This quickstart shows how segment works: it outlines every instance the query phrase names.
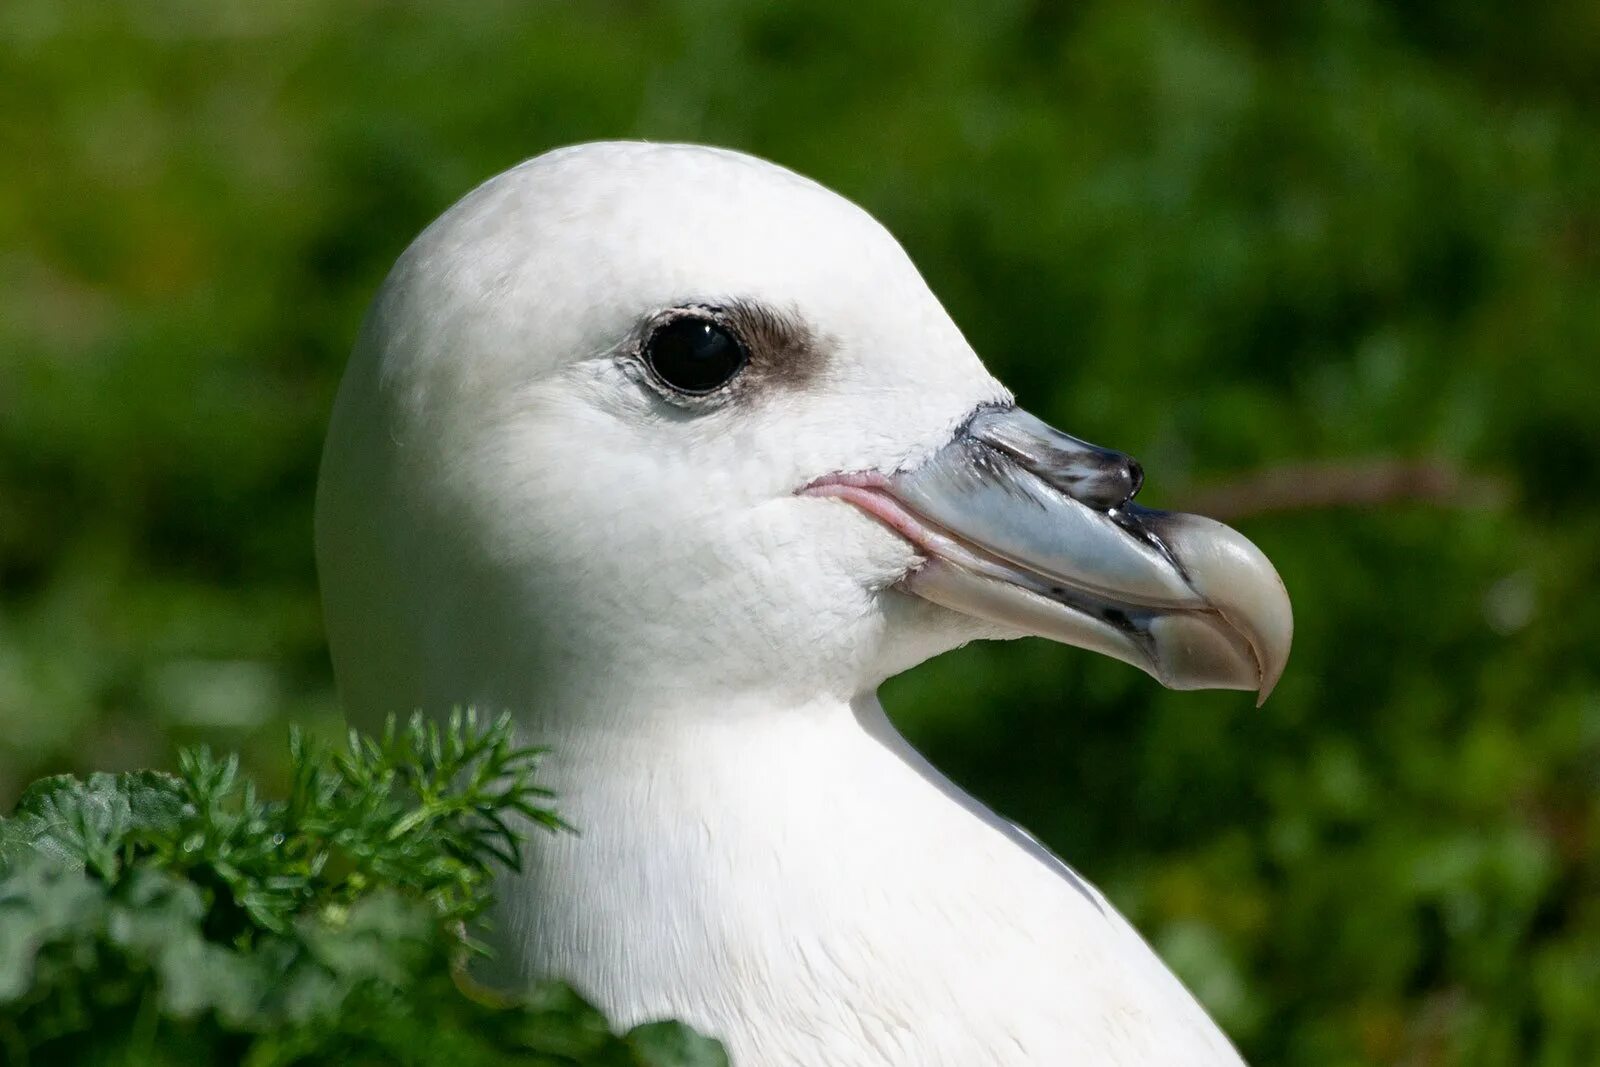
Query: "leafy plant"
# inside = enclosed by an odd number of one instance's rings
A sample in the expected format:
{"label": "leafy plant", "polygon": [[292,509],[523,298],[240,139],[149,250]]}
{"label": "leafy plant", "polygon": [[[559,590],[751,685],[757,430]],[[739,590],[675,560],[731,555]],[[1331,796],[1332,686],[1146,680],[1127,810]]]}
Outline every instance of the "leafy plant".
{"label": "leafy plant", "polygon": [[675,1023],[647,1024],[618,1037],[601,1014],[565,985],[549,984],[508,1000],[476,988],[462,972],[468,956],[486,951],[467,934],[491,902],[491,880],[498,865],[518,866],[521,825],[563,828],[534,777],[541,750],[516,746],[509,719],[482,724],[470,710],[441,725],[418,716],[371,739],[352,733],[344,751],[330,752],[290,733],[291,787],[284,800],[264,800],[231,757],[219,759],[203,748],[182,753],[178,772],[52,777],[35,782],[0,826],[0,1060],[8,1064],[244,1064],[250,1067],[332,1064],[496,1064],[703,1067],[727,1063],[718,1045]]}

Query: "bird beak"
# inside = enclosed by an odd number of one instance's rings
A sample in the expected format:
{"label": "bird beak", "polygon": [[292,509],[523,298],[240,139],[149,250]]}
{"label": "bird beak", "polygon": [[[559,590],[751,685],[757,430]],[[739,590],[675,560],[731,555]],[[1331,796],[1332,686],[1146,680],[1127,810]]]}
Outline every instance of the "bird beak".
{"label": "bird beak", "polygon": [[1273,565],[1249,540],[1223,524],[1198,516],[1149,510],[1132,502],[1142,483],[1142,469],[1131,457],[1072,438],[1016,407],[981,407],[945,446],[920,465],[887,475],[873,472],[829,475],[801,490],[807,495],[837,497],[855,505],[909,540],[925,559],[899,583],[905,591],[971,617],[1104,653],[1138,667],[1173,689],[1221,688],[1256,691],[1262,703],[1279,679],[1289,654],[1293,625],[1288,595]]}

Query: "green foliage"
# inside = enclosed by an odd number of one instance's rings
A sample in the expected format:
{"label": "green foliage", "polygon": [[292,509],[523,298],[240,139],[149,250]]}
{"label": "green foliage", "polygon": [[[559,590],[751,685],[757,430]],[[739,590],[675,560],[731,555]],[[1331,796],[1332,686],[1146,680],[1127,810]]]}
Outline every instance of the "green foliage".
{"label": "green foliage", "polygon": [[1268,551],[1292,590],[1299,632],[1284,683],[1260,712],[1232,694],[1166,694],[1128,668],[1043,643],[973,646],[892,682],[888,710],[937,764],[1072,860],[1144,929],[1256,1063],[1317,1066],[1381,1063],[1589,1067],[1600,1060],[1600,596],[1600,425],[1594,397],[1600,327],[1600,33],[1594,2],[1086,0],[538,3],[257,4],[236,0],[2,0],[0,11],[0,552],[0,795],[50,771],[168,766],[177,743],[236,748],[257,777],[287,789],[280,724],[287,717],[326,737],[342,730],[323,648],[309,535],[316,466],[329,403],[363,306],[410,236],[475,182],[548,146],[612,135],[705,140],[763,153],[843,191],[892,227],[987,363],[1041,416],[1144,461],[1151,504],[1186,506],[1288,463],[1426,462],[1495,492],[1391,497],[1362,507],[1240,505],[1225,514]]}
{"label": "green foliage", "polygon": [[474,947],[465,932],[489,904],[493,869],[519,860],[518,824],[560,827],[533,778],[539,751],[515,746],[509,719],[482,728],[470,711],[442,727],[418,717],[372,741],[352,734],[346,751],[331,753],[291,740],[292,791],[286,801],[262,801],[233,758],[218,761],[202,750],[184,752],[176,776],[149,772],[49,778],[33,784],[0,828],[0,1053],[7,1064],[270,1065],[530,1065],[534,1067],[718,1067],[727,1063],[716,1044],[670,1022],[646,1025],[618,1038],[598,1012],[566,987],[552,983],[515,998],[496,998],[473,986],[461,967]]}

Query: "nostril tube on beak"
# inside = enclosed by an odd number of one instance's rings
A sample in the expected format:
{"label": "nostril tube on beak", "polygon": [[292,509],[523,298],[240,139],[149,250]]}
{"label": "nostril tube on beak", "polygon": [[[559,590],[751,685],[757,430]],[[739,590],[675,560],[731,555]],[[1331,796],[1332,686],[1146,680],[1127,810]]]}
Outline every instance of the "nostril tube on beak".
{"label": "nostril tube on beak", "polygon": [[1121,503],[1125,503],[1134,498],[1141,490],[1144,480],[1144,471],[1139,461],[1130,456],[1126,458],[1129,487],[1127,495]]}
{"label": "nostril tube on beak", "polygon": [[1011,406],[981,409],[966,425],[968,435],[1015,458],[1022,466],[1064,494],[1097,511],[1109,511],[1127,503],[1141,490],[1144,476],[1142,466],[1132,457],[1116,450],[1104,448],[1065,434],[1026,412]]}
{"label": "nostril tube on beak", "polygon": [[1132,457],[1110,450],[1097,449],[1096,462],[1083,465],[1087,468],[1069,493],[1083,503],[1098,510],[1109,511],[1128,503],[1141,489],[1144,477],[1141,465]]}

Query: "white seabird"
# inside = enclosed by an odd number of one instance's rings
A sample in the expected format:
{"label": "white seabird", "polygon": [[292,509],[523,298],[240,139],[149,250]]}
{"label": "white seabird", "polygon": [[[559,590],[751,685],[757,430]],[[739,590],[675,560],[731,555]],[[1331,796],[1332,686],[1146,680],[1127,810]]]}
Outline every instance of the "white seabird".
{"label": "white seabird", "polygon": [[489,181],[446,212],[399,259],[368,315],[336,404],[319,487],[317,541],[330,643],[343,698],[357,722],[412,707],[512,709],[526,738],[553,748],[545,768],[577,833],[535,843],[526,871],[503,879],[497,937],[507,977],[565,976],[622,1024],[675,1016],[723,1039],[741,1067],[974,1067],[1237,1064],[1229,1041],[1112,906],[1039,846],[940,777],[895,734],[874,696],[883,679],[972,639],[1040,634],[1127,660],[1170,686],[1270,690],[1286,660],[1292,625],[1287,597],[1270,563],[1242,536],[1210,520],[1141,510],[1137,463],[1058,432],[1023,412],[981,363],[893,238],[865,212],[807,179],[752,157],[704,147],[604,142],[550,152]]}

